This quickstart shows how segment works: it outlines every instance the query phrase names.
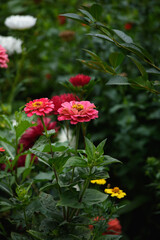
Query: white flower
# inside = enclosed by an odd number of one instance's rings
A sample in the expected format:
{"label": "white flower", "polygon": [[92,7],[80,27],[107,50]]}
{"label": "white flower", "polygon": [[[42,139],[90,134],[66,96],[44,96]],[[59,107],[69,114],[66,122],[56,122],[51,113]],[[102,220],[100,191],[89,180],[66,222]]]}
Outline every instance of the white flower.
{"label": "white flower", "polygon": [[5,24],[8,28],[19,30],[22,30],[30,28],[34,26],[35,24],[37,19],[33,17],[28,15],[24,16],[20,15],[13,15],[11,16],[7,18],[6,17]]}
{"label": "white flower", "polygon": [[17,39],[11,36],[0,36],[0,45],[5,48],[8,54],[8,55],[12,55],[14,52],[19,53],[23,52],[22,51],[22,41],[19,39]]}
{"label": "white flower", "polygon": [[73,132],[69,129],[67,134],[67,129],[65,128],[66,129],[61,129],[59,133],[58,134],[58,138],[59,142],[64,142],[68,141],[71,147],[75,147],[76,138],[75,137],[73,134]]}

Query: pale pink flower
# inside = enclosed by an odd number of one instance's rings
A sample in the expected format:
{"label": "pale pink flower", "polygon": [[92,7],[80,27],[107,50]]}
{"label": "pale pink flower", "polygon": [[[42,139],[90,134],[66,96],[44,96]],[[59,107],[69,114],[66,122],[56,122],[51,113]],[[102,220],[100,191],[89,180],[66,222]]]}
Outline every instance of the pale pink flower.
{"label": "pale pink flower", "polygon": [[31,101],[25,105],[26,107],[25,106],[24,110],[28,117],[30,117],[34,114],[38,115],[39,116],[45,116],[45,114],[48,114],[53,111],[54,107],[54,105],[52,101],[47,98],[39,98],[41,99],[36,99],[32,101]]}
{"label": "pale pink flower", "polygon": [[7,68],[8,66],[7,67],[7,62],[9,62],[8,55],[6,53],[6,49],[4,48],[0,45],[0,67],[3,68]]}
{"label": "pale pink flower", "polygon": [[58,113],[61,114],[58,116],[58,120],[61,121],[66,120],[70,120],[71,125],[72,124],[76,124],[79,122],[88,122],[92,119],[98,118],[98,111],[94,109],[96,106],[88,101],[72,101],[70,102],[66,102],[61,104],[62,107],[58,109]]}

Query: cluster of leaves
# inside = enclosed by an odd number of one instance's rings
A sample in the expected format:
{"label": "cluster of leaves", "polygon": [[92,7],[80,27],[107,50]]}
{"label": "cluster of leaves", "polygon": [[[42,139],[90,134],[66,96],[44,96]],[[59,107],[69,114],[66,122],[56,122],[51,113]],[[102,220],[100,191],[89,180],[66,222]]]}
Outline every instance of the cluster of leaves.
{"label": "cluster of leaves", "polygon": [[[49,145],[50,137],[54,134],[54,130],[47,131],[47,136],[43,135],[36,141],[32,148],[22,153],[17,154],[17,146],[19,139],[28,127],[34,126],[33,119],[27,118],[24,112],[16,112],[15,117],[17,121],[16,126],[4,115],[0,117],[3,118],[5,125],[5,131],[1,131],[1,144],[6,150],[7,154],[1,154],[0,160],[1,164],[5,164],[5,170],[0,173],[0,191],[2,194],[0,198],[0,214],[3,219],[0,226],[1,231],[1,236],[7,239],[17,240],[22,239],[29,240],[33,238],[42,240],[47,239],[92,239],[95,235],[88,227],[92,217],[94,216],[90,209],[94,206],[101,210],[101,214],[106,215],[106,228],[107,224],[107,220],[115,214],[119,205],[111,205],[111,201],[108,199],[108,195],[90,185],[90,179],[103,178],[107,179],[109,176],[108,172],[109,170],[108,165],[114,163],[118,163],[119,161],[107,155],[104,155],[104,147],[106,140],[102,141],[97,147],[87,138],[85,138],[85,150],[76,150],[70,146],[68,142],[62,143],[57,141]],[[24,167],[17,167],[18,158],[23,154],[27,155]],[[33,163],[33,159],[31,162],[31,153],[38,157],[38,164]],[[14,231],[5,228],[5,221],[9,221]],[[115,237],[109,235],[103,239],[119,239],[120,236]],[[98,232],[95,237],[98,239],[102,239],[102,234]],[[11,137],[10,140],[6,137],[9,133]]]}
{"label": "cluster of leaves", "polygon": [[[158,133],[160,129],[159,120],[159,100],[157,96],[150,94],[159,92],[159,78],[158,69],[151,67],[150,62],[146,63],[145,57],[146,53],[142,52],[139,43],[155,57],[154,61],[158,65],[159,49],[159,41],[160,39],[158,19],[160,9],[156,0],[150,1],[149,0],[141,1],[135,0],[133,4],[128,0],[122,0],[120,5],[118,1],[99,0],[95,1],[102,4],[103,8],[103,12],[99,9],[100,16],[98,20],[109,28],[103,32],[96,27],[94,21],[89,25],[87,20],[83,26],[79,21],[75,22],[68,19],[64,25],[59,25],[57,18],[58,15],[65,12],[75,12],[81,5],[90,6],[92,1],[87,2],[71,0],[69,5],[65,0],[61,1],[25,0],[9,0],[1,2],[1,34],[6,36],[10,35],[21,38],[24,33],[5,29],[4,22],[6,17],[12,14],[30,14],[38,18],[36,26],[25,33],[24,42],[24,46],[26,50],[26,55],[23,64],[20,64],[21,60],[21,56],[16,54],[10,57],[9,71],[2,70],[0,82],[1,84],[1,111],[8,114],[10,111],[10,106],[6,104],[9,98],[8,89],[10,89],[19,64],[21,68],[19,82],[17,89],[16,101],[11,102],[14,106],[13,110],[24,104],[26,97],[36,98],[41,96],[42,90],[45,96],[54,95],[63,91],[60,83],[69,78],[71,75],[79,73],[90,73],[98,83],[90,96],[93,100],[96,106],[101,106],[101,111],[99,119],[94,123],[94,127],[89,126],[89,130],[91,139],[98,142],[106,137],[109,139],[107,147],[110,155],[122,160],[124,163],[123,168],[118,165],[113,169],[112,174],[117,182],[121,182],[121,185],[126,186],[130,201],[130,209],[128,208],[124,211],[121,219],[123,223],[123,230],[128,233],[129,239],[151,239],[156,231],[152,230],[157,223],[154,215],[148,211],[150,205],[155,205],[157,201],[148,200],[148,191],[146,191],[146,182],[144,169],[145,159],[149,156],[155,156],[159,159],[159,155],[158,148],[160,139]],[[59,34],[65,30],[72,30],[76,33],[73,40],[69,42],[62,40]],[[142,91],[135,91],[129,87],[131,86],[147,90],[147,93]],[[126,30],[123,26],[128,22],[132,24],[132,29]],[[140,220],[137,215],[145,216],[142,220],[144,222],[145,230],[143,228]],[[108,41],[105,37],[114,38],[120,45],[117,46],[114,41]],[[94,59],[86,61],[86,52]],[[85,64],[81,64],[74,59],[84,59]],[[133,226],[139,219],[139,223],[135,232]],[[87,63],[90,63],[95,69],[89,70]],[[120,29],[120,32],[109,32],[108,30]],[[86,33],[93,34],[95,37],[85,36]],[[98,18],[91,11],[96,23]],[[102,38],[96,36],[97,34],[102,35]],[[126,44],[129,44],[130,48],[126,48]],[[1,128],[5,124],[1,121]],[[81,11],[80,15],[86,17]],[[132,42],[126,43],[125,39]],[[132,48],[135,53],[130,53]],[[121,39],[116,33],[120,33]],[[11,154],[13,150],[10,144]],[[49,74],[47,79],[45,74]],[[146,219],[150,219],[149,224]],[[84,51],[81,49],[90,49]],[[138,46],[133,45],[135,42]],[[152,58],[149,60],[153,63]],[[26,89],[30,89],[29,93]],[[142,197],[142,201],[138,199]],[[130,55],[130,60],[127,55]],[[125,48],[122,47],[124,43]]]}
{"label": "cluster of leaves", "polygon": [[[155,89],[154,85],[159,85],[156,80],[149,81],[148,74],[153,74],[160,75],[160,67],[156,66],[153,59],[147,51],[141,46],[133,42],[132,38],[122,31],[116,29],[112,29],[107,26],[99,21],[100,15],[101,17],[102,8],[99,4],[94,4],[90,7],[83,7],[83,9],[79,9],[81,15],[74,14],[71,13],[63,14],[63,16],[70,18],[74,20],[79,21],[86,24],[92,28],[90,29],[95,29],[101,33],[89,33],[90,36],[100,38],[106,41],[110,42],[119,48],[124,51],[126,56],[130,58],[137,67],[141,74],[141,76],[139,76],[135,79],[129,78],[123,77],[116,71],[119,66],[123,60],[123,55],[120,53],[112,53],[109,57],[110,66],[94,53],[90,51],[87,51],[92,58],[92,60],[84,61],[86,60],[79,60],[90,68],[101,71],[114,76],[106,83],[112,85],[118,84],[122,85],[127,83],[134,87],[140,89],[144,89],[154,93],[159,94],[159,90]],[[145,63],[147,63],[151,68],[146,70],[137,57]],[[137,58],[132,56],[131,54],[135,55]]]}

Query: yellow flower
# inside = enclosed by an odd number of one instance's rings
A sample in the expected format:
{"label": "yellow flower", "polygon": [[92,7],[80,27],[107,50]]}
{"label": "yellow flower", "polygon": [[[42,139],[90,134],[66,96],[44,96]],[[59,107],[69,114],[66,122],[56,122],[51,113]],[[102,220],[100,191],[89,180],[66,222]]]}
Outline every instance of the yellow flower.
{"label": "yellow flower", "polygon": [[93,184],[96,184],[103,185],[107,182],[106,181],[105,179],[99,179],[97,180],[93,180],[89,181]]}
{"label": "yellow flower", "polygon": [[119,198],[119,199],[124,197],[125,195],[126,197],[126,193],[119,189],[119,187],[115,187],[112,189],[105,189],[104,192],[112,195],[111,196],[111,197],[115,197]]}

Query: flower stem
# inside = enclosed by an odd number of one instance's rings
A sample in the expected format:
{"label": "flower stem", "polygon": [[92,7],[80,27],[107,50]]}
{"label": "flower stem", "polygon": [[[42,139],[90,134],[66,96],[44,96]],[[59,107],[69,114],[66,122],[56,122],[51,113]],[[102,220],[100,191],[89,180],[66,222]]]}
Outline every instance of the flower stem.
{"label": "flower stem", "polygon": [[[44,128],[45,134],[49,141],[49,142],[51,153],[52,159],[53,157],[53,153],[52,149],[51,140],[47,132],[46,126],[44,122],[43,116],[40,116],[41,121]],[[59,179],[58,174],[56,170],[54,165],[53,164],[53,169],[54,173],[58,188],[59,194],[60,196],[61,194],[61,189],[59,184],[59,180],[57,179]],[[63,212],[64,220],[66,218],[65,207],[63,207]]]}
{"label": "flower stem", "polygon": [[26,224],[26,228],[28,228],[27,218],[26,214],[26,210],[24,206],[23,210],[25,223]]}
{"label": "flower stem", "polygon": [[10,93],[8,100],[9,104],[11,105],[10,107],[10,111],[12,111],[12,107],[13,101],[15,97],[18,83],[20,82],[20,78],[22,69],[23,66],[26,53],[25,53],[23,49],[22,54],[22,56],[18,64],[17,68],[17,72],[15,77],[13,83]]}

